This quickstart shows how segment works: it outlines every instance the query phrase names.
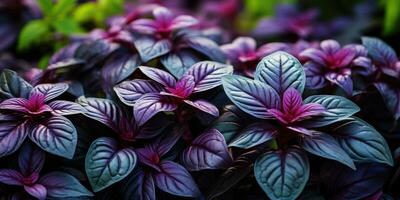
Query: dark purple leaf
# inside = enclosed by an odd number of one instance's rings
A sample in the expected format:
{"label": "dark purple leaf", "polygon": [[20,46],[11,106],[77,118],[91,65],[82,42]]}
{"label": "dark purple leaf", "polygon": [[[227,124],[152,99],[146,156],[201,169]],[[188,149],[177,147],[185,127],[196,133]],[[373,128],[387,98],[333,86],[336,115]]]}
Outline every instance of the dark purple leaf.
{"label": "dark purple leaf", "polygon": [[9,185],[23,185],[23,177],[18,171],[10,169],[0,169],[0,182]]}
{"label": "dark purple leaf", "polygon": [[158,93],[162,91],[162,87],[157,83],[153,81],[149,80],[148,80],[137,79],[129,81],[125,81],[121,83],[114,87],[114,90],[119,98],[122,102],[129,106],[133,106],[139,98],[146,94],[151,93]]}
{"label": "dark purple leaf", "polygon": [[363,45],[367,48],[368,52],[368,55],[372,58],[373,62],[375,62],[384,67],[389,67],[393,65],[398,59],[396,54],[394,50],[391,47],[381,40],[377,38],[369,37],[362,37],[362,41]]}
{"label": "dark purple leaf", "polygon": [[193,36],[187,36],[189,37],[185,37],[185,43],[193,49],[205,55],[211,59],[209,60],[216,61],[222,63],[224,63],[226,59],[224,54],[217,44],[213,41],[205,37]]}
{"label": "dark purple leaf", "polygon": [[207,169],[219,169],[224,167],[228,165],[232,160],[227,147],[225,140],[223,136],[219,131],[215,129],[211,129],[203,133],[194,140],[191,145],[182,152],[181,160],[183,164],[188,170],[193,171],[197,171]]}
{"label": "dark purple leaf", "polygon": [[74,126],[71,121],[64,117],[60,116],[53,116],[48,119],[44,121],[39,124],[35,124],[32,130],[28,135],[31,140],[44,150],[52,154],[60,156],[65,158],[72,159],[74,155],[77,142],[77,132]]}
{"label": "dark purple leaf", "polygon": [[183,131],[183,128],[181,127],[174,127],[172,131],[169,132],[158,137],[151,145],[154,150],[161,156],[162,156],[169,152],[171,148],[172,148],[182,135]]}
{"label": "dark purple leaf", "polygon": [[137,102],[134,108],[134,115],[137,122],[139,126],[144,124],[145,123],[156,114],[160,112],[170,111],[174,111],[177,107],[176,103],[170,102],[162,96],[158,94],[151,94],[151,93],[141,97]]}
{"label": "dark purple leaf", "polygon": [[78,197],[93,196],[93,194],[88,190],[74,177],[64,172],[50,172],[39,179],[39,183],[46,187],[47,191],[47,196],[55,198],[63,198]]}
{"label": "dark purple leaf", "polygon": [[85,111],[85,109],[80,105],[76,103],[62,100],[56,100],[49,103],[48,104],[52,109],[54,114],[61,115],[70,115],[84,113]]}
{"label": "dark purple leaf", "polygon": [[308,159],[302,150],[295,148],[291,148],[286,150],[270,151],[259,157],[254,165],[254,174],[259,185],[271,199],[296,199],[304,189],[310,174],[310,169]]}
{"label": "dark purple leaf", "polygon": [[113,86],[129,77],[141,63],[141,61],[138,55],[133,55],[130,53],[119,53],[121,54],[116,53],[111,56],[104,65],[102,69],[102,80],[103,88],[110,89],[112,89]]}
{"label": "dark purple leaf", "polygon": [[47,191],[45,187],[43,185],[39,184],[36,184],[32,185],[24,185],[24,187],[25,191],[34,197],[40,200],[45,200],[47,196]]}
{"label": "dark purple leaf", "polygon": [[309,137],[303,137],[301,144],[302,148],[311,153],[325,158],[334,160],[342,163],[355,170],[355,166],[353,161],[349,156],[340,146],[336,140],[331,136],[327,134],[323,133],[322,133],[317,134],[317,135]]}
{"label": "dark purple leaf", "polygon": [[149,139],[154,137],[161,133],[164,129],[168,127],[172,122],[164,117],[165,116],[155,116],[144,124],[144,125],[138,128],[138,132],[136,136],[137,139]]}
{"label": "dark purple leaf", "polygon": [[289,88],[296,88],[301,94],[303,91],[305,86],[306,78],[305,73],[300,62],[296,58],[289,54],[281,51],[272,54],[262,59],[258,65],[255,74],[255,79],[267,84],[273,88],[278,94],[282,94]]}
{"label": "dark purple leaf", "polygon": [[221,85],[221,78],[226,75],[232,74],[233,70],[232,66],[216,62],[207,61],[203,61],[195,64],[186,71],[184,75],[191,75],[194,77],[195,85],[194,92],[200,92],[208,90],[218,86]]}
{"label": "dark purple leaf", "polygon": [[231,76],[227,76],[222,79],[222,82],[225,92],[232,102],[242,110],[247,113],[255,117],[263,119],[271,118],[272,117],[268,110],[272,108],[280,108],[280,100],[279,96],[275,90],[269,86],[258,81],[245,78],[240,76],[233,75]]}
{"label": "dark purple leaf", "polygon": [[27,82],[25,80],[18,76],[16,72],[6,69],[4,69],[0,76],[0,98],[4,98],[2,99],[15,97],[28,98],[29,94],[32,89],[32,86]]}
{"label": "dark purple leaf", "polygon": [[32,174],[34,173],[39,174],[41,170],[43,167],[45,160],[45,156],[44,152],[40,149],[29,144],[25,144],[21,149],[19,154],[18,161],[19,167],[24,177],[28,177]]}
{"label": "dark purple leaf", "polygon": [[217,117],[219,116],[219,112],[217,107],[210,103],[204,100],[196,100],[194,101],[184,100],[185,103],[204,112],[214,116]]}
{"label": "dark purple leaf", "polygon": [[118,145],[116,141],[112,138],[102,137],[94,141],[91,145],[86,156],[85,163],[86,174],[87,174],[90,183],[94,191],[97,192],[104,189],[126,177],[134,169],[136,165],[137,159],[136,155],[132,148],[118,149]]}
{"label": "dark purple leaf", "polygon": [[168,71],[176,77],[178,78],[182,77],[185,72],[193,65],[197,62],[199,61],[199,60],[195,54],[189,50],[183,49],[180,50],[176,52],[171,52],[166,55],[162,56],[160,60],[161,62]]}
{"label": "dark purple leaf", "polygon": [[159,188],[163,191],[174,195],[188,197],[197,197],[200,195],[200,191],[195,182],[190,174],[185,168],[178,164],[171,161],[164,161],[160,164],[161,172],[155,172],[153,175],[154,181],[158,188]]}
{"label": "dark purple leaf", "polygon": [[122,112],[118,106],[112,101],[107,99],[93,98],[79,98],[78,103],[83,106],[86,111],[84,115],[90,118],[100,122],[106,125],[112,129],[116,132],[120,131],[119,130],[119,123],[122,118]]}
{"label": "dark purple leaf", "polygon": [[117,46],[117,45],[109,43],[109,42],[101,40],[95,40],[97,41],[92,41],[81,43],[74,52],[74,58],[85,61],[85,65],[83,69],[83,70],[87,70],[92,68],[93,67],[98,63],[104,60],[104,58],[108,56],[111,53],[116,50]]}
{"label": "dark purple leaf", "polygon": [[142,170],[137,168],[131,175],[127,177],[127,179],[122,185],[121,193],[125,200],[131,199],[144,200],[152,200],[156,199],[155,188],[153,178],[150,173],[147,173]]}
{"label": "dark purple leaf", "polygon": [[275,127],[265,122],[257,122],[259,123],[254,123],[248,126],[244,129],[235,137],[229,142],[229,147],[237,147],[246,149],[251,148],[258,145],[273,139],[278,131]]}
{"label": "dark purple leaf", "polygon": [[400,118],[400,89],[397,89],[397,88],[383,82],[377,82],[379,83],[375,83],[374,85],[382,96],[387,108],[392,113],[396,120]]}
{"label": "dark purple leaf", "polygon": [[58,83],[56,84],[41,84],[34,87],[30,93],[30,96],[38,94],[41,94],[45,96],[45,101],[48,101],[57,97],[67,91],[69,86],[67,84],[63,83]]}
{"label": "dark purple leaf", "polygon": [[6,122],[0,122],[0,157],[2,157],[11,154],[17,150],[22,144],[30,131],[29,125],[27,121],[13,121],[9,122],[5,121]]}
{"label": "dark purple leaf", "polygon": [[4,100],[0,104],[0,109],[6,110],[19,111],[17,112],[29,113],[30,111],[28,107],[29,101],[29,100],[22,98],[12,98]]}
{"label": "dark purple leaf", "polygon": [[142,72],[143,73],[148,77],[153,80],[161,84],[166,87],[175,88],[176,83],[176,79],[173,76],[166,72],[162,70],[155,68],[142,66],[140,67],[139,67]]}
{"label": "dark purple leaf", "polygon": [[329,73],[324,76],[329,80],[329,81],[337,85],[342,89],[343,89],[348,96],[352,96],[353,92],[353,83],[352,79],[349,75],[345,75],[333,73]]}
{"label": "dark purple leaf", "polygon": [[159,57],[170,52],[172,47],[172,43],[167,39],[161,39],[159,40],[150,36],[142,36],[133,41],[135,42],[135,46],[137,49],[143,62],[147,62],[152,59]]}

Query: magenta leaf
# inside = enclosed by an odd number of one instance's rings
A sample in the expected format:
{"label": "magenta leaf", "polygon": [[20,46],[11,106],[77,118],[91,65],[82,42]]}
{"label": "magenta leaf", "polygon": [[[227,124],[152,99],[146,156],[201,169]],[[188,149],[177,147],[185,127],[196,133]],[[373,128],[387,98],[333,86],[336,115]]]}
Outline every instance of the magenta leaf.
{"label": "magenta leaf", "polygon": [[118,149],[117,141],[111,138],[106,137],[102,137],[97,139],[90,145],[85,161],[85,169],[90,183],[94,191],[97,192],[102,190],[117,182],[121,181],[124,178],[135,168],[137,161],[137,157],[133,149],[131,148]]}
{"label": "magenta leaf", "polygon": [[45,156],[44,152],[40,149],[35,147],[34,146],[29,144],[25,144],[21,149],[19,154],[18,161],[19,167],[24,177],[28,177],[32,174],[37,173],[35,174],[39,174],[43,167],[45,160]]}
{"label": "magenta leaf", "polygon": [[0,169],[0,182],[9,185],[23,185],[23,177],[18,171],[10,169]]}
{"label": "magenta leaf", "polygon": [[11,154],[17,150],[22,144],[30,131],[30,129],[29,125],[27,121],[12,121],[8,122],[6,121],[4,122],[0,122],[0,157],[2,157]]}
{"label": "magenta leaf", "polygon": [[60,156],[65,158],[72,159],[74,155],[77,142],[77,132],[74,126],[71,121],[64,117],[60,116],[53,116],[48,119],[40,123],[35,125],[32,130],[28,135],[31,140],[44,150],[52,154]]}
{"label": "magenta leaf", "polygon": [[192,101],[188,100],[184,100],[185,103],[198,109],[213,116],[218,117],[219,115],[219,111],[217,107],[210,103],[204,100],[198,100]]}
{"label": "magenta leaf", "polygon": [[150,19],[138,19],[133,22],[132,21],[131,28],[134,30],[140,33],[147,34],[152,34],[156,33],[157,29],[157,25],[155,21]]}
{"label": "magenta leaf", "polygon": [[47,191],[45,187],[43,185],[39,184],[33,184],[35,185],[27,186],[29,185],[24,185],[24,187],[25,191],[34,197],[40,200],[45,200],[47,196]]}
{"label": "magenta leaf", "polygon": [[47,190],[47,197],[60,198],[84,197],[90,196],[94,195],[88,190],[73,176],[64,172],[59,172],[55,171],[57,172],[51,172],[47,174],[46,174],[37,181],[44,186]]}
{"label": "magenta leaf", "polygon": [[25,80],[18,76],[16,72],[6,69],[4,69],[0,75],[0,98],[5,98],[3,99],[15,97],[16,98],[28,98],[29,96],[30,91],[32,90],[32,86],[27,82]]}
{"label": "magenta leaf", "polygon": [[161,84],[166,87],[174,88],[176,83],[176,79],[173,76],[166,72],[162,70],[155,68],[142,66],[138,68],[144,73],[142,74],[144,74],[151,79]]}
{"label": "magenta leaf", "polygon": [[234,137],[229,144],[229,147],[236,147],[241,148],[248,149],[268,141],[274,139],[279,130],[275,128],[275,127],[265,122],[257,122],[259,123],[254,123],[248,126],[240,132],[238,136]]}
{"label": "magenta leaf", "polygon": [[223,76],[232,74],[233,70],[232,66],[216,62],[208,61],[203,61],[195,64],[186,71],[184,75],[191,75],[194,77],[195,85],[194,92],[200,92],[208,90],[216,87],[220,85],[221,85],[221,79]]}
{"label": "magenta leaf", "polygon": [[225,92],[231,101],[242,110],[247,113],[255,117],[263,119],[271,118],[272,117],[268,110],[272,108],[280,108],[280,100],[279,96],[275,90],[269,86],[258,81],[245,78],[240,76],[233,75],[231,76],[227,76],[222,79],[222,82]]}
{"label": "magenta leaf", "polygon": [[0,103],[0,109],[7,110],[11,110],[25,113],[29,113],[28,104],[28,100],[23,98],[11,98],[5,100]]}
{"label": "magenta leaf", "polygon": [[78,103],[83,106],[86,111],[84,115],[90,118],[100,122],[106,125],[112,129],[116,132],[118,132],[120,119],[122,118],[122,112],[118,106],[112,101],[107,99],[93,98],[79,98]]}
{"label": "magenta leaf", "polygon": [[217,129],[212,129],[205,132],[200,135],[194,140],[190,146],[183,151],[181,156],[181,160],[186,169],[193,171],[197,171],[207,169],[219,169],[227,166],[232,160],[227,147],[225,140],[223,136]]}
{"label": "magenta leaf", "polygon": [[34,87],[31,92],[30,95],[31,96],[35,94],[41,94],[45,96],[45,101],[48,101],[57,97],[67,91],[69,87],[68,84],[62,83],[59,83],[55,84],[41,84]]}
{"label": "magenta leaf", "polygon": [[284,93],[283,98],[283,104],[282,102],[283,111],[286,113],[290,113],[294,114],[299,110],[303,103],[302,97],[301,95],[296,89],[292,88],[288,88]]}
{"label": "magenta leaf", "polygon": [[[186,75],[179,79],[178,81],[175,86],[176,87],[170,88],[172,87],[167,87],[166,90],[173,96],[184,99],[190,96],[193,92],[195,86],[194,77],[190,75]],[[167,93],[166,95],[168,95]]]}
{"label": "magenta leaf", "polygon": [[158,188],[159,188],[163,191],[174,195],[188,197],[197,197],[200,195],[200,191],[195,182],[190,174],[185,168],[178,164],[171,161],[163,161],[160,165],[161,171],[153,174],[154,181]]}
{"label": "magenta leaf", "polygon": [[198,20],[191,16],[187,15],[182,15],[178,16],[172,20],[170,28],[173,30],[181,29],[184,28],[192,26],[198,24]]}
{"label": "magenta leaf", "polygon": [[303,137],[301,144],[302,148],[311,153],[315,155],[340,162],[345,165],[353,169],[354,170],[356,169],[355,165],[353,161],[345,151],[343,150],[335,139],[335,138],[327,134],[320,132],[320,133],[310,137]]}
{"label": "magenta leaf", "polygon": [[70,115],[83,113],[85,112],[84,108],[80,105],[76,103],[68,101],[62,100],[56,100],[49,103],[48,104],[52,109],[53,113],[59,115]]}
{"label": "magenta leaf", "polygon": [[137,49],[143,62],[147,62],[153,59],[161,56],[170,52],[172,47],[172,43],[167,39],[161,39],[159,40],[150,36],[142,36],[134,40],[135,46]]}
{"label": "magenta leaf", "polygon": [[154,82],[150,80],[135,79],[130,81],[125,81],[121,83],[114,87],[114,90],[119,98],[122,102],[129,106],[133,106],[139,98],[148,93],[158,93],[162,91],[162,87],[157,83]]}
{"label": "magenta leaf", "polygon": [[155,115],[160,112],[170,111],[174,111],[177,107],[178,106],[174,103],[169,101],[169,100],[158,94],[151,94],[151,93],[141,97],[137,102],[134,108],[134,115],[137,122],[139,126],[142,125]]}
{"label": "magenta leaf", "polygon": [[258,80],[274,88],[277,93],[282,95],[288,88],[296,88],[301,94],[303,91],[305,86],[306,78],[304,70],[300,62],[290,54],[280,51],[267,56],[261,60],[257,67],[255,74],[255,80]]}

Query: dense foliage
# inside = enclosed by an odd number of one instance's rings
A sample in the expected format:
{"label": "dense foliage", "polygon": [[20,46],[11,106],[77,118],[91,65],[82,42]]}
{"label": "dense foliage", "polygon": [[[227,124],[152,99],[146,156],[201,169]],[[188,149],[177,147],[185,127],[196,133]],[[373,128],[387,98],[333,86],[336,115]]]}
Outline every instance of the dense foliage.
{"label": "dense foliage", "polygon": [[[119,16],[114,16],[123,10],[124,1],[111,1],[39,0],[35,2],[21,0],[0,2],[0,9],[6,8],[11,12],[4,13],[5,19],[15,15],[20,17],[5,21],[0,13],[0,65],[0,200],[47,199],[122,199],[126,200],[185,199],[362,199],[371,200],[400,198],[400,193],[396,189],[400,183],[400,128],[397,122],[400,117],[400,60],[392,46],[377,37],[359,35],[366,29],[364,17],[370,17],[367,1],[351,18],[320,21],[318,9],[300,9],[292,5],[279,5],[273,17],[257,16],[261,9],[258,4],[233,0],[197,2],[190,6],[179,0],[152,2],[126,3],[126,11]],[[238,18],[255,21],[249,30]],[[385,21],[386,32],[393,29]],[[39,45],[45,48],[34,51]]]}

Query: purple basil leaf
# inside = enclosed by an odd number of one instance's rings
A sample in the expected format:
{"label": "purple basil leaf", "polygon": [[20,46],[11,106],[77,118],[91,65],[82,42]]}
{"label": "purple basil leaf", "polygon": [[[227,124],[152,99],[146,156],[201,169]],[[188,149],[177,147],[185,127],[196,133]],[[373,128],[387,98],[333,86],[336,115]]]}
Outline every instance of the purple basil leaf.
{"label": "purple basil leaf", "polygon": [[265,122],[257,122],[259,123],[254,123],[248,126],[244,129],[235,137],[230,141],[229,146],[230,147],[235,147],[247,149],[258,145],[268,141],[274,139],[278,130],[273,126]]}
{"label": "purple basil leaf", "polygon": [[306,87],[310,89],[320,89],[326,86],[328,83],[324,75],[324,67],[321,65],[311,61],[307,62],[303,65],[305,71],[306,77]]}
{"label": "purple basil leaf", "polygon": [[393,167],[393,158],[390,150],[385,140],[372,126],[358,118],[355,118],[338,125],[337,127],[333,129],[331,134],[335,137],[339,144],[350,157],[356,162],[375,162],[387,164]]}
{"label": "purple basil leaf", "polygon": [[221,85],[221,78],[226,75],[229,75],[233,73],[233,67],[230,65],[228,65],[216,62],[208,61],[203,61],[195,64],[186,71],[184,75],[191,75],[194,77],[195,85],[194,92],[200,92],[208,90],[216,87],[220,85]]}
{"label": "purple basil leaf", "polygon": [[32,196],[40,200],[45,200],[47,196],[47,191],[45,187],[43,185],[39,184],[36,184],[32,185],[24,185],[24,190]]}
{"label": "purple basil leaf", "polygon": [[106,125],[112,129],[116,132],[120,131],[119,130],[119,123],[122,118],[122,112],[118,106],[112,101],[107,99],[93,98],[79,98],[78,103],[83,106],[86,111],[84,115],[90,118],[100,122]]}
{"label": "purple basil leaf", "polygon": [[147,34],[152,35],[150,34],[155,34],[157,30],[157,24],[154,20],[148,19],[138,19],[131,23],[131,28],[135,31],[139,32],[140,33]]}
{"label": "purple basil leaf", "polygon": [[148,77],[153,80],[161,84],[166,87],[174,88],[176,84],[176,80],[173,76],[166,72],[162,70],[155,68],[142,66],[140,67],[139,67],[142,72],[143,73]]}
{"label": "purple basil leaf", "polygon": [[18,171],[10,169],[0,169],[0,183],[3,183],[9,185],[23,185],[23,177]]}
{"label": "purple basil leaf", "polygon": [[155,188],[155,186],[153,178],[149,172],[145,172],[139,168],[136,168],[132,174],[125,179],[127,179],[122,185],[121,193],[125,200],[131,199],[133,198],[139,200],[152,200],[156,199]]}
{"label": "purple basil leaf", "polygon": [[180,50],[176,52],[171,52],[166,55],[162,56],[160,60],[161,62],[167,70],[177,78],[181,78],[187,69],[189,68],[197,62],[199,61],[199,60],[194,53],[189,50],[183,49]]}
{"label": "purple basil leaf", "polygon": [[187,36],[189,37],[185,37],[185,43],[193,49],[205,55],[210,58],[210,60],[222,63],[224,63],[226,59],[224,54],[218,45],[213,41],[205,37],[193,36]]}
{"label": "purple basil leaf", "polygon": [[166,117],[162,116],[155,116],[144,124],[144,125],[138,128],[138,132],[136,136],[137,139],[149,139],[154,137],[158,135],[159,134],[172,123],[170,120],[166,119]]}
{"label": "purple basil leaf", "polygon": [[85,109],[80,105],[76,103],[62,100],[56,100],[49,103],[48,104],[52,109],[54,114],[61,115],[70,115],[84,113],[85,111]]}
{"label": "purple basil leaf", "polygon": [[158,94],[151,94],[151,93],[141,97],[137,102],[134,108],[134,115],[137,122],[139,126],[143,125],[145,123],[156,114],[160,112],[170,111],[174,111],[177,107],[178,106],[174,103],[167,100],[162,96]]}
{"label": "purple basil leaf", "polygon": [[162,91],[162,87],[157,83],[153,81],[149,80],[136,79],[129,81],[125,81],[119,84],[114,87],[114,90],[119,98],[122,102],[129,106],[133,106],[139,98],[148,93],[158,93]]}
{"label": "purple basil leaf", "polygon": [[301,94],[303,91],[305,86],[306,78],[304,70],[300,62],[296,58],[289,54],[281,51],[272,54],[268,56],[263,58],[257,66],[255,74],[255,79],[267,84],[273,88],[278,94],[282,94],[289,88],[296,88]]}
{"label": "purple basil leaf", "polygon": [[35,94],[41,94],[45,96],[45,101],[48,101],[57,97],[67,91],[69,86],[67,85],[69,84],[62,83],[58,83],[56,84],[41,84],[34,87],[31,92],[30,95],[31,96]]}
{"label": "purple basil leaf", "polygon": [[270,199],[296,199],[304,189],[310,174],[310,169],[308,159],[305,153],[301,150],[297,148],[291,148],[286,150],[270,151],[260,156],[254,164],[254,174],[258,183]]}
{"label": "purple basil leaf", "polygon": [[77,142],[77,132],[74,126],[71,121],[66,118],[62,116],[53,116],[38,124],[34,124],[32,131],[28,134],[29,138],[41,148],[46,151],[52,154],[60,156],[65,158],[72,159],[74,155]]}
{"label": "purple basil leaf", "polygon": [[227,76],[222,79],[222,82],[225,92],[231,101],[242,110],[247,113],[255,117],[263,119],[271,118],[271,114],[267,111],[272,108],[280,108],[280,100],[279,96],[275,90],[269,86],[258,81],[246,78],[239,76],[233,75],[231,76]]}
{"label": "purple basil leaf", "polygon": [[377,38],[369,37],[362,37],[362,42],[368,51],[368,55],[372,58],[373,62],[377,62],[379,65],[383,65],[383,67],[389,67],[398,60],[397,56],[395,52],[391,47],[381,40]]}
{"label": "purple basil leaf", "polygon": [[227,166],[232,160],[227,147],[225,140],[223,136],[219,131],[215,129],[211,129],[203,133],[193,140],[191,145],[182,152],[181,160],[186,169],[193,171],[197,171],[207,169],[219,169]]}
{"label": "purple basil leaf", "polygon": [[196,100],[194,101],[184,100],[185,103],[204,112],[214,116],[217,117],[219,116],[219,112],[217,107],[207,101],[203,100]]}
{"label": "purple basil leaf", "polygon": [[5,121],[7,122],[0,122],[0,157],[2,157],[10,154],[16,151],[22,144],[30,131],[29,125],[27,121],[13,121],[9,122]]}
{"label": "purple basil leaf", "polygon": [[[129,53],[124,53],[122,54],[113,54],[107,61],[104,65],[102,69],[102,80],[103,88],[108,89],[112,89],[113,86],[129,77],[137,68],[141,63],[141,61],[138,55],[132,55]],[[109,92],[111,91],[106,91]]]}
{"label": "purple basil leaf", "polygon": [[163,39],[157,40],[157,39],[150,36],[140,36],[142,37],[136,39],[135,42],[135,46],[137,49],[143,62],[147,62],[151,60],[152,59],[159,57],[170,52],[172,47],[172,43],[167,39]]}
{"label": "purple basil leaf", "polygon": [[215,199],[215,197],[219,196],[230,189],[232,189],[241,180],[248,176],[253,170],[253,164],[256,159],[262,152],[256,149],[242,154],[236,158],[228,168],[220,175],[215,183],[211,183],[210,191],[207,194],[207,199]]}
{"label": "purple basil leaf", "polygon": [[288,129],[298,133],[302,134],[306,136],[314,136],[318,134],[319,134],[319,132],[314,130],[308,129],[300,126],[290,125],[292,126],[287,126]]}
{"label": "purple basil leaf", "polygon": [[375,83],[374,85],[382,96],[387,108],[392,114],[395,118],[396,120],[400,118],[400,89],[397,89],[397,88],[383,82],[377,82],[379,83]]}
{"label": "purple basil leaf", "polygon": [[45,160],[45,156],[44,152],[40,149],[28,143],[21,148],[18,158],[18,162],[21,173],[25,176],[23,177],[28,177],[32,174],[34,173],[39,174],[41,170],[43,167]]}
{"label": "purple basil leaf", "polygon": [[157,171],[161,171],[160,166],[159,168],[159,163],[161,155],[158,154],[155,149],[151,146],[146,146],[143,148],[134,149],[138,157],[138,160],[143,164]]}
{"label": "purple basil leaf", "polygon": [[2,73],[0,75],[0,98],[10,98],[15,97],[28,98],[29,96],[30,91],[32,90],[32,86],[27,82],[25,80],[18,76],[16,72],[6,69],[4,69]]}
{"label": "purple basil leaf", "polygon": [[353,161],[349,156],[340,146],[336,140],[331,136],[327,134],[323,133],[320,132],[319,134],[311,137],[303,137],[301,144],[302,148],[311,153],[322,157],[340,162],[345,165],[346,165],[354,170],[356,170],[356,168]]}
{"label": "purple basil leaf", "polygon": [[169,132],[158,137],[155,142],[152,143],[151,146],[158,154],[160,156],[162,156],[169,152],[171,148],[172,148],[182,135],[183,131],[182,127],[174,127],[172,131]]}
{"label": "purple basil leaf", "polygon": [[342,89],[345,91],[346,95],[351,96],[352,96],[353,92],[353,82],[351,77],[350,76],[333,73],[329,73],[325,75],[326,79],[327,79],[331,82],[337,85]]}
{"label": "purple basil leaf", "polygon": [[74,58],[85,61],[85,65],[83,69],[83,70],[87,70],[90,69],[100,62],[104,60],[105,57],[109,56],[112,52],[116,50],[118,45],[113,44],[103,40],[95,40],[97,41],[93,41],[85,42],[81,43],[74,52]]}
{"label": "purple basil leaf", "polygon": [[102,190],[119,181],[126,177],[135,167],[137,162],[137,158],[135,153],[132,148],[118,149],[118,145],[116,141],[111,138],[103,137],[97,139],[91,144],[85,159],[85,167],[87,176],[92,187],[95,192]]}
{"label": "purple basil leaf", "polygon": [[316,116],[310,119],[311,120],[306,120],[302,122],[302,126],[309,127],[320,127],[328,125],[345,119],[351,116],[359,111],[361,109],[351,101],[343,97],[331,95],[314,95],[310,96],[304,100],[304,103],[316,103],[322,105],[326,110],[320,116]]}
{"label": "purple basil leaf", "polygon": [[88,190],[73,176],[64,172],[50,172],[39,179],[39,183],[46,187],[47,191],[47,195],[48,197],[59,198],[82,197],[89,196],[93,196],[93,194]]}
{"label": "purple basil leaf", "polygon": [[171,161],[164,161],[160,164],[161,172],[157,172],[153,174],[154,181],[158,188],[159,188],[163,191],[174,195],[186,197],[197,197],[200,195],[200,191],[195,182],[190,174],[185,168],[178,164]]}
{"label": "purple basil leaf", "polygon": [[28,108],[29,100],[22,98],[12,98],[4,100],[0,104],[0,109],[16,111],[25,113],[29,113],[30,112]]}

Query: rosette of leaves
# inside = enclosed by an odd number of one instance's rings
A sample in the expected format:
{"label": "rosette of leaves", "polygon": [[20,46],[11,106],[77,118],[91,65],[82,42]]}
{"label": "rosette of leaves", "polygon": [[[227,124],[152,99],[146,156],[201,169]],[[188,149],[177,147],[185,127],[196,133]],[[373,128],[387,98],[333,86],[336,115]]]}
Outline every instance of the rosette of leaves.
{"label": "rosette of leaves", "polygon": [[400,61],[395,51],[388,45],[383,41],[377,38],[367,37],[363,37],[362,40],[363,45],[367,48],[369,57],[370,57],[374,66],[376,70],[373,79],[372,83],[381,95],[388,109],[392,114],[397,121],[400,116]]}
{"label": "rosette of leaves", "polygon": [[225,62],[225,57],[223,53],[215,42],[191,28],[198,23],[197,19],[186,15],[175,16],[171,11],[163,7],[158,7],[154,9],[153,14],[154,19],[137,19],[131,23],[131,28],[135,38],[134,42],[136,47],[143,62],[147,62],[154,59],[158,58],[168,71],[176,77],[180,78],[188,68],[200,60],[200,58],[206,57],[210,60],[221,62]]}
{"label": "rosette of leaves", "polygon": [[370,125],[358,118],[351,116],[360,110],[355,104],[343,97],[330,95],[320,95],[310,96],[303,100],[301,95],[304,89],[306,81],[305,73],[299,61],[289,54],[282,52],[276,52],[262,59],[257,67],[254,80],[235,75],[223,77],[222,82],[225,91],[230,100],[240,109],[260,121],[251,124],[237,132],[228,142],[229,147],[248,149],[267,142],[272,142],[271,148],[264,149],[265,153],[257,158],[254,164],[254,174],[258,183],[270,199],[296,199],[307,183],[310,172],[310,167],[307,152],[323,158],[334,160],[355,170],[355,163],[361,162],[375,162],[393,165],[393,159],[388,146],[382,136]]}
{"label": "rosette of leaves", "polygon": [[100,137],[93,141],[89,148],[86,156],[85,165],[86,172],[93,189],[96,192],[104,189],[126,177],[135,167],[137,163],[137,159],[136,150],[133,148],[139,141],[153,138],[163,131],[170,123],[163,118],[157,118],[143,125],[139,125],[137,121],[119,106],[111,100],[96,98],[86,98],[82,97],[77,100],[85,109],[85,116],[95,120],[109,127],[115,134],[118,138],[110,137]]}
{"label": "rosette of leaves", "polygon": [[[53,171],[45,174],[41,174],[42,168],[44,167],[45,157],[45,153],[42,151],[26,143],[21,149],[19,153],[18,160],[19,171],[12,169],[0,169],[0,182],[12,186],[18,186],[23,188],[24,192],[40,200],[50,199],[71,198],[84,198],[93,196],[93,194],[89,191],[73,176],[67,173],[59,171]],[[15,195],[14,196],[15,199],[22,199]],[[29,199],[27,197],[23,199]]]}
{"label": "rosette of leaves", "polygon": [[188,69],[178,81],[169,73],[156,68],[146,67],[139,67],[142,72],[153,81],[138,79],[125,81],[115,87],[114,90],[122,102],[129,106],[133,106],[134,114],[139,124],[143,124],[153,116],[160,112],[167,112],[176,111],[178,120],[180,121],[183,106],[186,105],[213,116],[218,117],[219,113],[218,108],[206,100],[198,99],[192,99],[193,94],[203,92],[205,92],[221,85],[221,77],[233,72],[232,66],[210,61],[203,61],[195,64]]}
{"label": "rosette of leaves", "polygon": [[69,86],[65,83],[49,84],[40,84],[33,87],[14,72],[9,70],[4,70],[0,77],[0,96],[2,100],[0,104],[0,156],[5,156],[13,153],[20,147],[27,137],[38,146],[47,152],[56,155],[70,159],[74,156],[77,140],[77,132],[74,126],[70,120],[63,116],[78,114],[84,111],[82,107],[76,103],[64,100],[56,100],[56,98],[68,90]]}

